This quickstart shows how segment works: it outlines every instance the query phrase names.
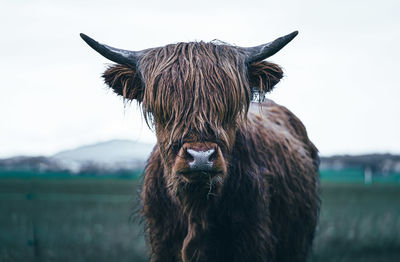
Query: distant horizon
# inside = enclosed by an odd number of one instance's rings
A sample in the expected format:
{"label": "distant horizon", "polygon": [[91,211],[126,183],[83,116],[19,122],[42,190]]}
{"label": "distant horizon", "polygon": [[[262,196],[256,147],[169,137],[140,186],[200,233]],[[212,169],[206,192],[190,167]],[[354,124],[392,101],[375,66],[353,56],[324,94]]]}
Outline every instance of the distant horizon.
{"label": "distant horizon", "polygon": [[[19,157],[52,157],[56,155],[67,151],[71,151],[87,147],[119,141],[126,142],[130,142],[147,145],[156,145],[156,141],[152,142],[148,141],[140,141],[132,139],[126,138],[114,138],[116,139],[103,140],[96,142],[92,142],[84,143],[80,145],[72,147],[68,147],[60,150],[54,153],[46,154],[24,154],[4,155],[0,155],[0,159],[5,159]],[[351,153],[347,152],[330,154],[323,154],[319,153],[320,158],[321,157],[346,156],[375,155],[373,154],[382,155],[400,155],[400,152],[380,151],[373,152],[358,152],[360,153],[355,152]]]}

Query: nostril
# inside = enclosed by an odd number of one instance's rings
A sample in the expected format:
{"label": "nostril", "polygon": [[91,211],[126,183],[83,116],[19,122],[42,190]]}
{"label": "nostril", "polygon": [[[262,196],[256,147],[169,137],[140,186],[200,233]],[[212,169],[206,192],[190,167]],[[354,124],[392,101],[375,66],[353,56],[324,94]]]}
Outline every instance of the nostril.
{"label": "nostril", "polygon": [[185,151],[185,157],[184,155],[185,159],[187,159],[189,161],[194,161],[194,159],[193,155],[189,153],[187,149]]}
{"label": "nostril", "polygon": [[214,162],[212,161],[216,160],[217,156],[217,149],[216,151],[214,147],[212,150],[211,155],[210,155],[208,160],[211,162]]}

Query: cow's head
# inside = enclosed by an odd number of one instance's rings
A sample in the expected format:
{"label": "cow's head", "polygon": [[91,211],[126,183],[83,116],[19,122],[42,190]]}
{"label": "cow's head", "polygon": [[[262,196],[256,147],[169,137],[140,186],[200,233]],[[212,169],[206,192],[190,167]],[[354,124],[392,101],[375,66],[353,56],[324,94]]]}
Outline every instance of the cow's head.
{"label": "cow's head", "polygon": [[200,42],[179,43],[140,51],[130,51],[118,49],[100,43],[81,33],[81,38],[103,56],[117,63],[106,70],[103,76],[107,85],[127,100],[136,100],[141,104],[147,124],[154,126],[158,141],[158,147],[163,161],[165,178],[170,194],[177,196],[205,197],[218,193],[225,178],[230,161],[230,155],[235,141],[236,131],[245,124],[249,106],[255,91],[262,96],[274,87],[282,77],[282,71],[279,66],[263,60],[277,52],[297,35],[297,31],[267,44],[248,48],[237,47],[216,41],[208,43]]}

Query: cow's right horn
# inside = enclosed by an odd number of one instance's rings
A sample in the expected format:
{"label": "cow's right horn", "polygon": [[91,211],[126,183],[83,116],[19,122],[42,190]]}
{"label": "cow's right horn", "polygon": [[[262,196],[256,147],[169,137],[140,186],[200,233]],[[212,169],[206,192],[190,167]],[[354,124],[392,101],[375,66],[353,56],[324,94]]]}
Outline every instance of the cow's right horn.
{"label": "cow's right horn", "polygon": [[261,61],[273,55],[283,48],[283,47],[296,37],[298,33],[298,31],[294,31],[294,32],[276,39],[276,40],[273,41],[266,44],[260,45],[259,46],[243,48],[247,56],[245,61],[249,64],[250,64],[254,62]]}
{"label": "cow's right horn", "polygon": [[91,47],[96,51],[106,58],[112,61],[120,64],[127,65],[132,67],[136,67],[137,64],[139,59],[143,56],[145,52],[143,51],[132,51],[120,49],[115,48],[98,42],[86,35],[82,33],[80,35],[83,40]]}

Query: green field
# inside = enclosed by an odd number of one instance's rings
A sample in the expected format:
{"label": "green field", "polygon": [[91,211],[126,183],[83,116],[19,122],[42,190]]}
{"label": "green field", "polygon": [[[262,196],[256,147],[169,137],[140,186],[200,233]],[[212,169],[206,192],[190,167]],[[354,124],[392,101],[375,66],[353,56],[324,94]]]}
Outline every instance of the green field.
{"label": "green field", "polygon": [[[134,220],[131,215],[134,209],[138,207],[137,192],[140,183],[135,179],[87,178],[26,178],[22,179],[2,178],[0,184],[0,261],[146,261],[146,248],[143,236],[143,229],[138,219]],[[322,209],[313,252],[309,260],[314,262],[345,261],[357,262],[362,261],[400,261],[400,186],[395,184],[379,184],[365,185],[358,183],[322,183]]]}

